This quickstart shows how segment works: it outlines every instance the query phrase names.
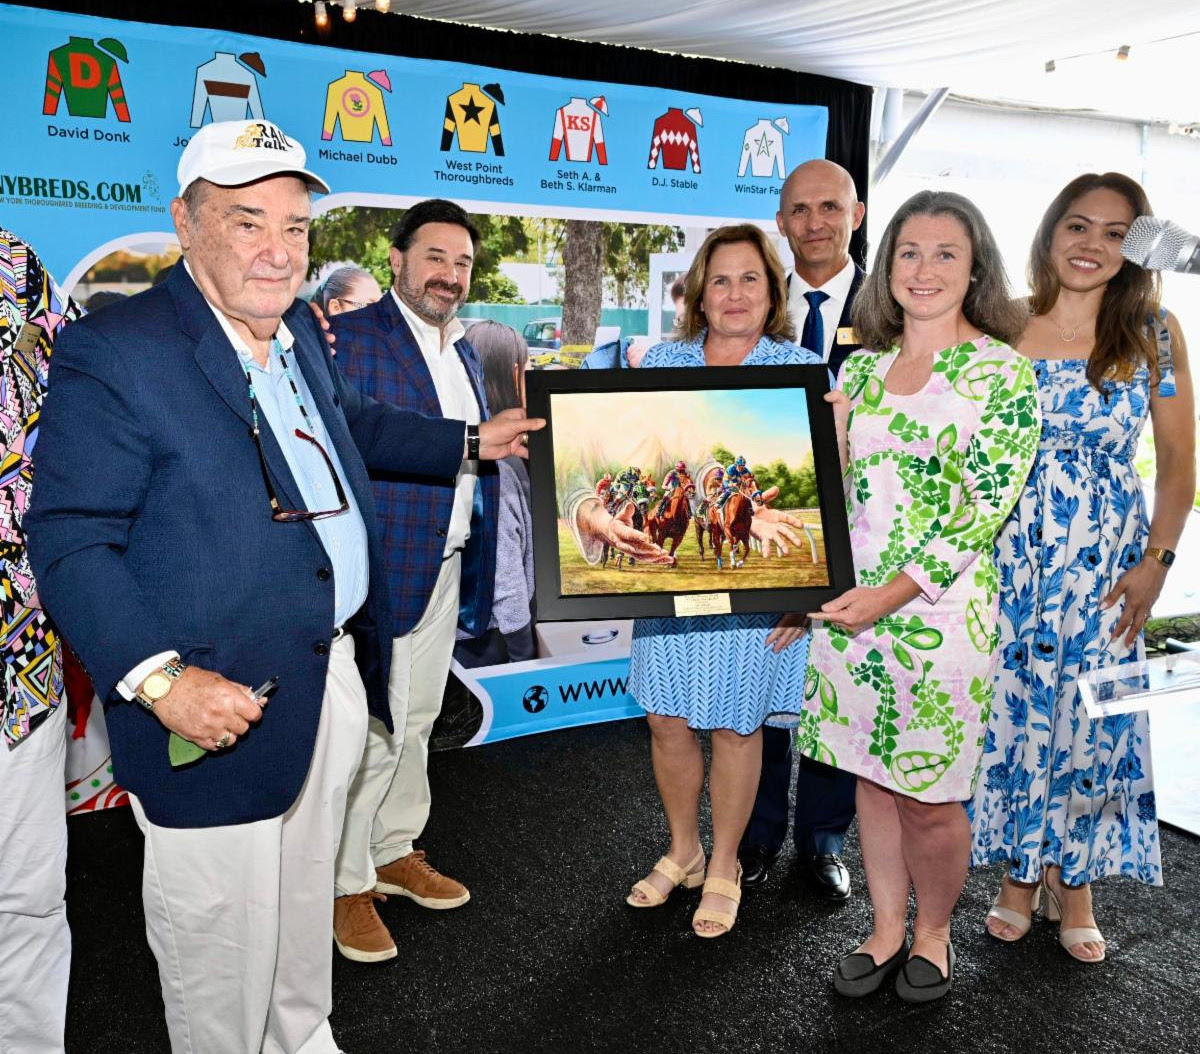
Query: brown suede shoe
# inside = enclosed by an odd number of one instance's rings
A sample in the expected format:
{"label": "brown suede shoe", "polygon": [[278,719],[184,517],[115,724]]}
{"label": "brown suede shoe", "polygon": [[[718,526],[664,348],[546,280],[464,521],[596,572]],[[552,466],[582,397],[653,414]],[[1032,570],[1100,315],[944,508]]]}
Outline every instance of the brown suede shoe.
{"label": "brown suede shoe", "polygon": [[387,899],[381,894],[371,890],[360,894],[335,897],[333,923],[335,944],[343,956],[354,961],[367,963],[384,961],[397,956],[397,949],[389,932],[377,913],[374,901]]}
{"label": "brown suede shoe", "polygon": [[424,850],[417,850],[377,869],[376,891],[406,896],[421,906],[432,909],[451,909],[465,904],[470,898],[470,893],[461,883],[441,874],[426,862]]}

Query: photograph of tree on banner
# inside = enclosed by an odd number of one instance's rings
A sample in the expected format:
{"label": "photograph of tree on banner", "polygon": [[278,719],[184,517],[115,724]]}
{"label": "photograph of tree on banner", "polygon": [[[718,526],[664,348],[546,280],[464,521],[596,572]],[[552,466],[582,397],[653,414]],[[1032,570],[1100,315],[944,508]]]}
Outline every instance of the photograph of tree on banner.
{"label": "photograph of tree on banner", "polygon": [[[654,335],[671,329],[672,313],[663,308],[661,291],[650,294],[651,256],[674,252],[684,245],[684,230],[668,224],[645,224],[599,220],[568,220],[557,217],[470,213],[482,235],[473,266],[471,289],[458,315],[469,329],[475,319],[489,319],[513,327],[525,338],[530,350],[530,369],[576,368],[598,347],[619,366],[635,365]],[[388,254],[391,230],[404,214],[404,209],[353,205],[333,208],[313,220],[310,257],[310,282],[317,287],[329,274],[348,263],[366,269],[386,289],[392,280]]]}

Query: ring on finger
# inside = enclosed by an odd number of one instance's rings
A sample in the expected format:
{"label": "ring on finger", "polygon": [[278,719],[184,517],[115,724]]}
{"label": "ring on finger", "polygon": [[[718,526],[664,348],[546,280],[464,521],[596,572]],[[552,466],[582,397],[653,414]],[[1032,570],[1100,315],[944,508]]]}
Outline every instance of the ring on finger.
{"label": "ring on finger", "polygon": [[219,739],[215,740],[214,750],[220,750],[224,749],[229,745],[230,739],[230,733],[226,732]]}

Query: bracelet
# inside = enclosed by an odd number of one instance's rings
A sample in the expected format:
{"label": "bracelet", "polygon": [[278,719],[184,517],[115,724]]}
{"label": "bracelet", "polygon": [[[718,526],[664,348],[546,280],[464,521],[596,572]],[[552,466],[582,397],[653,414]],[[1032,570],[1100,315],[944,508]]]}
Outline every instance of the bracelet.
{"label": "bracelet", "polygon": [[480,442],[479,425],[471,424],[466,424],[466,460],[478,460],[480,455]]}

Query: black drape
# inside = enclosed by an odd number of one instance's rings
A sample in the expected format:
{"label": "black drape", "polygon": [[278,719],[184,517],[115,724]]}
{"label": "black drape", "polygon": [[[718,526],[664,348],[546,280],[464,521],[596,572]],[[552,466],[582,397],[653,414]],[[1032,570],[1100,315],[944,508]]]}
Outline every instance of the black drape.
{"label": "black drape", "polygon": [[[871,87],[788,70],[707,59],[689,58],[650,50],[491,30],[361,9],[354,23],[344,23],[334,2],[329,5],[331,27],[323,34],[315,30],[313,5],[267,0],[57,0],[50,4],[26,5],[124,20],[215,29],[338,48],[434,60],[449,60],[564,78],[609,81],[741,99],[825,106],[830,114],[826,156],[848,168],[864,202],[867,194]],[[851,253],[862,262],[866,223],[852,241]]]}

